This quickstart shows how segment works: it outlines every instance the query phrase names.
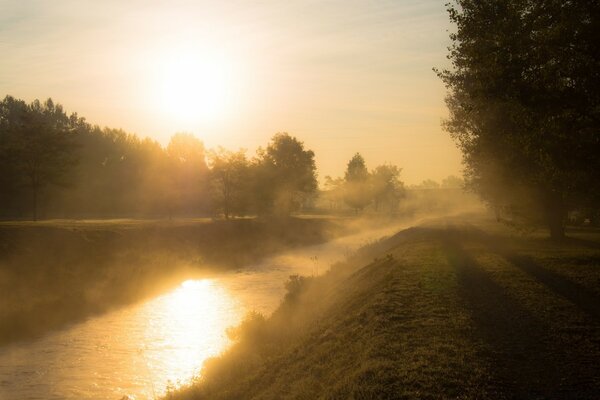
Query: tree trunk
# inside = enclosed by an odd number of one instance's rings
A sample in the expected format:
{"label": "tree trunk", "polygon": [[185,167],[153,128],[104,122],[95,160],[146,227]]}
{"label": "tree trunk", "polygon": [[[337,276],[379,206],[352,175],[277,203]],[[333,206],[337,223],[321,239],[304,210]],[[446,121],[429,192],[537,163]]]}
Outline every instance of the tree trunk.
{"label": "tree trunk", "polygon": [[37,202],[38,194],[38,190],[37,186],[34,185],[32,189],[32,213],[33,221],[37,221],[38,213],[38,209],[37,211],[38,205],[38,200]]}
{"label": "tree trunk", "polygon": [[550,237],[554,240],[561,240],[565,238],[565,227],[563,223],[562,219],[554,218],[549,222]]}
{"label": "tree trunk", "polygon": [[555,192],[549,192],[545,199],[545,216],[547,227],[548,227],[551,239],[556,240],[562,240],[565,236],[565,224],[566,208],[562,196]]}

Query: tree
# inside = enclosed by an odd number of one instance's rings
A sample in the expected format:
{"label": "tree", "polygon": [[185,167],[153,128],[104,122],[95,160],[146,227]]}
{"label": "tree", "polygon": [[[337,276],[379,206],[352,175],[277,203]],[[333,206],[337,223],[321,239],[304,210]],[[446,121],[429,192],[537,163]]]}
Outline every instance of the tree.
{"label": "tree", "polygon": [[221,211],[227,220],[233,215],[242,215],[247,208],[248,198],[249,162],[246,157],[245,150],[240,150],[237,152],[228,151],[220,147],[215,151],[209,152],[209,158],[211,167],[210,171],[211,191],[214,205],[216,209]]}
{"label": "tree", "polygon": [[323,195],[329,204],[330,209],[339,209],[343,202],[344,196],[344,186],[345,182],[343,178],[333,178],[330,176],[325,176],[324,189]]}
{"label": "tree", "polygon": [[345,172],[345,177],[344,177],[347,182],[363,182],[367,180],[369,176],[369,173],[364,159],[361,154],[357,152],[347,164],[347,168]]}
{"label": "tree", "polygon": [[360,153],[356,153],[348,163],[345,173],[344,197],[344,201],[357,213],[362,210],[371,202],[372,198],[369,179],[369,173],[364,159]]}
{"label": "tree", "polygon": [[257,195],[259,212],[269,211],[287,215],[301,208],[305,201],[316,192],[317,186],[316,168],[313,150],[304,150],[304,143],[284,132],[275,134],[266,149],[259,149],[257,158],[254,166],[255,186],[254,190]]}
{"label": "tree", "polygon": [[6,158],[4,163],[9,163],[14,175],[11,180],[12,184],[25,186],[29,191],[32,216],[34,221],[38,219],[38,210],[41,193],[48,185],[64,186],[68,183],[67,174],[77,163],[76,148],[74,137],[77,128],[81,121],[76,114],[69,116],[65,113],[61,105],[56,104],[50,99],[43,103],[36,100],[29,104],[8,96],[0,103],[0,130],[2,137],[2,153]]}
{"label": "tree", "polygon": [[419,189],[439,189],[441,185],[432,179],[425,179],[421,182],[422,183],[418,185]]}
{"label": "tree", "polygon": [[22,127],[26,119],[27,109],[27,103],[8,96],[0,103],[0,209],[5,213],[15,212],[15,210],[21,202],[22,171],[19,171],[17,164],[18,160],[18,155],[15,151],[16,143],[19,138],[19,131]]}
{"label": "tree", "polygon": [[463,187],[464,185],[464,181],[460,178],[454,175],[450,175],[443,179],[441,183],[441,187],[447,189],[458,189]]}
{"label": "tree", "polygon": [[466,184],[497,209],[501,209],[513,216],[525,216],[530,221],[543,221],[553,238],[563,238],[567,208],[598,201],[600,194],[600,179],[596,176],[600,166],[600,138],[598,134],[600,111],[600,44],[597,38],[600,30],[599,3],[594,1],[459,0],[448,6],[449,15],[458,30],[450,36],[452,43],[448,51],[453,69],[437,72],[448,88],[447,104],[451,115],[444,125],[462,150],[465,169]]}
{"label": "tree", "polygon": [[171,138],[166,150],[168,156],[170,160],[170,169],[172,182],[172,203],[181,211],[192,213],[197,211],[205,197],[208,172],[208,168],[206,164],[206,159],[205,150],[203,142],[190,133],[175,133]]}
{"label": "tree", "polygon": [[375,211],[378,211],[382,208],[386,208],[389,213],[394,213],[397,209],[399,201],[405,194],[404,183],[399,180],[401,169],[394,165],[388,164],[384,164],[375,168],[371,174],[371,187]]}

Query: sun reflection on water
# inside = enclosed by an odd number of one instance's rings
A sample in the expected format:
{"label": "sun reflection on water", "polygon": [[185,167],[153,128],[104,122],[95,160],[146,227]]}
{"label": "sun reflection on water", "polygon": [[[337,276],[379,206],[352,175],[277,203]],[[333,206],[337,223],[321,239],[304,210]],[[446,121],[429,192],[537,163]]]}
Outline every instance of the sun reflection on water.
{"label": "sun reflection on water", "polygon": [[157,380],[162,383],[154,390],[162,393],[168,384],[176,387],[187,383],[195,376],[199,374],[203,361],[222,352],[229,342],[225,334],[226,328],[236,323],[239,317],[236,304],[224,288],[207,279],[201,280],[186,280],[175,290],[161,297],[151,304],[152,309],[146,326],[144,342],[152,345],[143,349],[147,369],[153,381]]}

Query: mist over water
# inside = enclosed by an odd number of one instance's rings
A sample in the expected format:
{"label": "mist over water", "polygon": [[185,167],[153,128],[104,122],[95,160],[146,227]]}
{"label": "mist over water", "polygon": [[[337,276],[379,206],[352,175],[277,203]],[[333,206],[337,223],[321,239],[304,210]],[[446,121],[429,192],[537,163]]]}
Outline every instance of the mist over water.
{"label": "mist over water", "polygon": [[200,371],[204,361],[224,350],[230,343],[225,330],[239,323],[248,311],[257,311],[268,315],[278,306],[284,292],[283,282],[292,274],[313,275],[324,273],[332,263],[343,258],[362,245],[401,229],[396,225],[381,229],[369,230],[320,245],[305,247],[285,253],[239,270],[203,278],[195,276],[183,281],[175,289],[142,303],[123,308],[49,334],[37,340],[12,344],[0,349],[0,399],[119,399],[127,394],[138,399],[151,399],[165,394],[167,389],[189,383]]}

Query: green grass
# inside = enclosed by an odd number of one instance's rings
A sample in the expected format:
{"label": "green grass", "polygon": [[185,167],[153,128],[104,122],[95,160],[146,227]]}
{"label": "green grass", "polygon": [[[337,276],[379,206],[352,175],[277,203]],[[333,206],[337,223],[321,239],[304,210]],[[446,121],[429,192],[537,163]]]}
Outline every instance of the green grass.
{"label": "green grass", "polygon": [[535,233],[527,237],[515,236],[487,220],[469,224],[449,219],[438,223],[410,229],[364,248],[346,262],[335,266],[322,278],[294,279],[291,290],[279,309],[267,319],[254,315],[233,333],[237,341],[224,355],[206,362],[202,375],[192,386],[169,395],[176,399],[479,399],[540,399],[544,398],[593,399],[600,393],[600,232],[592,230],[571,231],[569,240],[558,245]]}

